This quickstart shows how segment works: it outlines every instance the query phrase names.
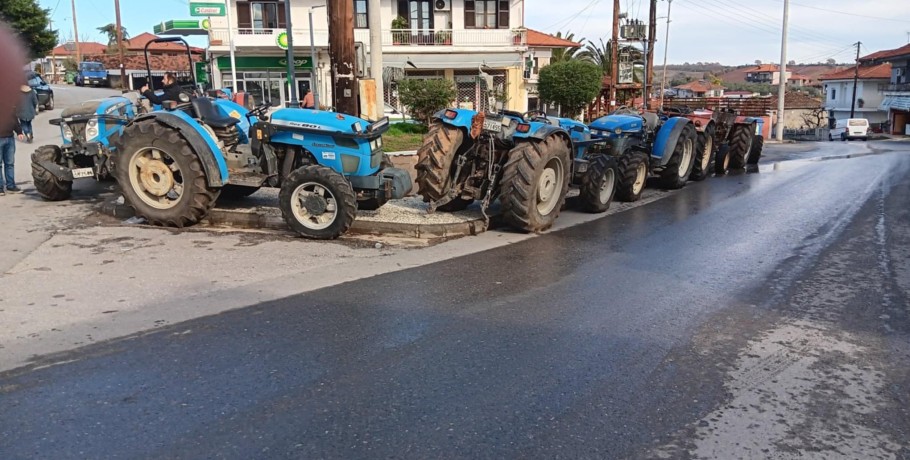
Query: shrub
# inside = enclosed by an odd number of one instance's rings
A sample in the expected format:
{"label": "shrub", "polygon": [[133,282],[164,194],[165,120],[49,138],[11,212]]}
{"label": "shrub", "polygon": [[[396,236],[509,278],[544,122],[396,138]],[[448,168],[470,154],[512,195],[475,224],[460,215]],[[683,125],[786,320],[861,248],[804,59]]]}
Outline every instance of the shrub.
{"label": "shrub", "polygon": [[399,101],[410,110],[407,111],[418,120],[422,121],[429,125],[433,114],[450,106],[456,95],[453,82],[443,79],[405,79],[398,82]]}
{"label": "shrub", "polygon": [[546,102],[559,105],[564,116],[575,117],[598,96],[601,90],[603,74],[600,68],[596,65],[588,62],[576,60],[553,63],[541,69],[538,86],[540,98]]}

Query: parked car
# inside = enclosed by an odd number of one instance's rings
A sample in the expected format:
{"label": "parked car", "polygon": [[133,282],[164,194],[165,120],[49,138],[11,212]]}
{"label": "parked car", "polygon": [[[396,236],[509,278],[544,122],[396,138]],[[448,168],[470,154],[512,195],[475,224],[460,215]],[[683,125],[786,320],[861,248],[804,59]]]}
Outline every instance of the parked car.
{"label": "parked car", "polygon": [[105,87],[109,86],[109,78],[108,73],[104,68],[103,64],[98,62],[83,62],[79,64],[78,72],[75,79],[75,84],[78,86],[86,86],[88,85],[101,87]]}
{"label": "parked car", "polygon": [[868,120],[864,118],[852,118],[850,119],[844,119],[836,120],[834,128],[829,131],[829,142],[838,139],[843,141],[857,139],[867,140],[870,127]]}
{"label": "parked car", "polygon": [[48,110],[54,110],[54,94],[52,89],[50,86],[41,76],[34,72],[28,72],[26,75],[27,84],[36,92],[38,100],[39,109]]}

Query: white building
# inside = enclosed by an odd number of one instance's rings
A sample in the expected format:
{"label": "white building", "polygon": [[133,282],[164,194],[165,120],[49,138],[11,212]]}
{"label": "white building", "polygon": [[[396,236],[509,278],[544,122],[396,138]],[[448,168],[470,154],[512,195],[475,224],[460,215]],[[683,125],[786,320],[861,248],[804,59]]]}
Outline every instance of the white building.
{"label": "white building", "polygon": [[883,90],[884,98],[880,108],[888,112],[890,130],[890,134],[899,134],[910,135],[910,44],[895,49],[879,51],[864,57],[859,60],[872,64],[889,63],[891,67],[891,74],[887,87]]}
{"label": "white building", "polygon": [[[891,64],[885,64],[859,66],[858,82],[856,88],[856,102],[853,118],[867,118],[871,124],[879,124],[888,122],[888,112],[880,107],[884,97],[883,89],[887,86],[891,77]],[[837,72],[821,76],[819,80],[824,84],[825,94],[825,108],[828,112],[828,118],[837,120],[850,118],[851,106],[853,102],[853,92],[855,68],[850,68]]]}
{"label": "white building", "polygon": [[[480,69],[493,76],[496,89],[505,95],[507,109],[526,110],[528,102],[527,80],[525,76],[526,63],[532,57],[527,44],[527,32],[524,27],[524,0],[381,0],[382,48],[385,70],[373,73],[369,69],[369,37],[367,0],[351,0],[354,5],[354,21],[359,73],[361,77],[385,75],[387,102],[397,103],[394,81],[404,77],[445,78],[456,84],[459,105],[485,104],[481,88]],[[237,86],[258,97],[284,102],[288,100],[287,70],[285,51],[278,46],[278,38],[286,26],[284,1],[246,1],[228,0],[233,23],[229,25],[226,17],[212,17],[210,27],[210,48],[215,86],[233,87],[230,65],[228,29],[232,31],[236,60]],[[310,61],[309,7],[325,4],[325,0],[297,0],[291,6],[296,70],[293,79],[299,91],[314,86],[314,73],[322,105],[332,105],[328,51],[328,26],[325,8],[315,8],[313,33],[317,54],[315,66]],[[398,16],[404,20],[392,25]]]}

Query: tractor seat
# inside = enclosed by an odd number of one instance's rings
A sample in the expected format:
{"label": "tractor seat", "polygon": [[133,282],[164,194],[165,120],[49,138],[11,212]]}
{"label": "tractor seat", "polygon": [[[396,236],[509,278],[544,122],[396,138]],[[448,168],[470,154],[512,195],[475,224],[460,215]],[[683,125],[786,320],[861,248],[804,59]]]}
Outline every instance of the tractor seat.
{"label": "tractor seat", "polygon": [[225,129],[240,123],[238,119],[221,115],[213,104],[210,98],[202,97],[198,97],[192,100],[192,104],[198,118],[204,123],[214,128]]}
{"label": "tractor seat", "polygon": [[652,130],[657,128],[659,122],[659,118],[657,114],[650,112],[645,112],[640,115],[644,121],[647,128]]}

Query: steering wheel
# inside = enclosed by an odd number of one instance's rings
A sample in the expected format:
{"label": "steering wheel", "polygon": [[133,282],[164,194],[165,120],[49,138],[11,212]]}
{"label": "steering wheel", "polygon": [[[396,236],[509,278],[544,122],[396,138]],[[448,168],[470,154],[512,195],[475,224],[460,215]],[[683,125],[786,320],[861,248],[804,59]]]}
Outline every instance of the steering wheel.
{"label": "steering wheel", "polygon": [[526,112],[522,115],[522,119],[528,120],[532,120],[536,118],[541,118],[546,119],[548,118],[546,112],[539,110],[534,110]]}
{"label": "steering wheel", "polygon": [[249,111],[246,115],[248,119],[254,116],[258,118],[263,121],[266,121],[267,119],[266,113],[271,106],[271,103],[267,101],[264,101]]}

